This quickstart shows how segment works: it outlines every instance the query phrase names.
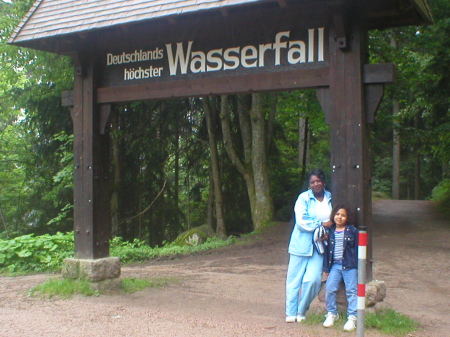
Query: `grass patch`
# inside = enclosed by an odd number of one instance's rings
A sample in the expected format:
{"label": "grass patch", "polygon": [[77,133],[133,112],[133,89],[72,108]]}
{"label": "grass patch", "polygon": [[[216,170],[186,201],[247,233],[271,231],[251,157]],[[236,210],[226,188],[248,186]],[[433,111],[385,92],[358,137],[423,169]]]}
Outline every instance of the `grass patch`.
{"label": "grass patch", "polygon": [[174,282],[176,280],[169,278],[159,278],[149,279],[129,278],[125,278],[121,280],[121,284],[122,290],[126,293],[133,293],[142,290],[146,288],[161,288],[166,286],[170,283]]}
{"label": "grass patch", "polygon": [[[373,313],[366,313],[365,322],[365,327],[368,329],[375,329],[383,333],[388,335],[402,337],[417,330],[419,325],[416,321],[392,309],[384,309]],[[317,313],[313,312],[306,315],[306,320],[301,323],[312,326],[322,326],[325,319],[325,313]],[[333,327],[335,329],[342,330],[346,320],[346,315],[341,313],[340,314]]]}
{"label": "grass patch", "polygon": [[397,336],[404,336],[417,330],[419,323],[410,318],[392,309],[384,309],[374,313],[366,313],[366,328],[374,328],[386,334]]}
{"label": "grass patch", "polygon": [[325,320],[325,314],[324,314],[313,312],[306,314],[306,319],[300,323],[310,325],[322,325],[324,320]]}
{"label": "grass patch", "polygon": [[[86,280],[60,279],[57,279],[52,279],[34,287],[29,292],[31,296],[39,296],[45,298],[60,297],[58,298],[68,299],[75,295],[94,296],[98,296],[105,293],[92,289],[90,282]],[[128,294],[140,291],[146,288],[161,288],[177,281],[175,278],[154,278],[150,279],[130,278],[121,278],[120,291]]]}
{"label": "grass patch", "polygon": [[89,282],[85,280],[58,279],[57,279],[53,279],[45,282],[32,288],[30,292],[31,296],[40,296],[49,298],[56,297],[65,298],[69,298],[77,294],[81,294],[87,296],[99,295],[98,291],[92,289]]}

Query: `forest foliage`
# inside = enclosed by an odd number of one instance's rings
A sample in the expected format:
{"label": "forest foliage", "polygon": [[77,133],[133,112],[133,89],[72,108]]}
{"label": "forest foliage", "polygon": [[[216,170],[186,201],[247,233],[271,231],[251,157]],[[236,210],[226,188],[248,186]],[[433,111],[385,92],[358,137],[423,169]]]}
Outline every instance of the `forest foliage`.
{"label": "forest foliage", "polygon": [[[216,230],[218,204],[214,202],[211,139],[216,150],[225,235],[250,232],[260,224],[254,224],[248,179],[231,160],[229,144],[233,145],[236,156],[246,163],[245,129],[241,123],[245,115],[259,112],[265,136],[264,143],[273,220],[290,220],[295,197],[305,186],[305,171],[321,166],[329,175],[329,130],[313,90],[303,90],[242,97],[232,95],[227,98],[227,121],[220,109],[223,97],[211,98],[211,129],[206,123],[205,98],[137,102],[114,105],[109,133],[111,138],[112,212],[113,234],[131,242],[136,239],[154,247],[173,240],[184,230],[207,224]],[[22,241],[33,236],[72,231],[73,226],[73,184],[72,123],[68,109],[61,106],[61,92],[73,88],[73,72],[70,58],[7,45],[7,39],[31,4],[31,0],[0,1],[0,238],[9,239],[24,235]],[[439,185],[434,195],[444,203],[450,203],[450,150],[449,78],[450,74],[450,3],[445,0],[429,0],[435,20],[433,25],[418,27],[406,27],[371,32],[369,39],[369,58],[371,63],[393,62],[398,70],[395,84],[388,86],[371,131],[373,189],[387,197],[391,196],[393,181],[393,130],[398,133],[400,141],[400,199],[431,199],[433,188]],[[56,242],[43,240],[40,245],[53,247]],[[393,101],[398,101],[399,109],[393,113]],[[252,110],[256,101],[260,110]],[[247,107],[239,104],[246,100]],[[246,109],[243,115],[240,106]]]}

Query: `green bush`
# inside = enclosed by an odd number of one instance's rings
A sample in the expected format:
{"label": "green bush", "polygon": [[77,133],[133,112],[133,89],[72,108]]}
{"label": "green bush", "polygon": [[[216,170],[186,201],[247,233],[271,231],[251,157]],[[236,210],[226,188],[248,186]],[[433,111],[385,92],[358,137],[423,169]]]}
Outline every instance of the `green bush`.
{"label": "green bush", "polygon": [[130,243],[117,238],[113,239],[110,255],[120,257],[122,263],[139,262],[154,258],[168,256],[184,255],[223,247],[231,244],[235,242],[235,238],[230,238],[226,240],[222,240],[214,237],[212,238],[207,238],[205,242],[196,246],[180,246],[175,243],[167,243],[162,247],[157,247],[153,248],[138,240],[136,240]]}
{"label": "green bush", "polygon": [[[16,274],[16,273],[39,272],[55,272],[60,270],[62,263],[65,258],[72,257],[74,252],[74,242],[73,231],[65,234],[59,233],[52,235],[47,234],[42,236],[26,235],[7,240],[0,240],[0,272]],[[147,245],[144,241],[136,239],[131,242],[128,242],[119,237],[115,237],[110,242],[110,255],[119,257],[122,263],[139,262],[154,258],[165,256],[183,255],[217,248],[229,245],[235,242],[235,238],[230,238],[226,240],[221,240],[217,238],[207,238],[206,241],[195,246],[180,246],[175,243],[168,243],[161,247],[157,247],[153,248]]]}
{"label": "green bush", "polygon": [[446,179],[442,181],[432,189],[432,200],[436,202],[442,210],[448,214],[450,214],[450,179]]}
{"label": "green bush", "polygon": [[55,271],[59,270],[62,262],[65,258],[73,256],[74,247],[73,234],[69,232],[65,234],[59,233],[52,235],[47,234],[39,236],[35,236],[32,234],[20,236],[9,240],[0,240],[0,270],[11,273],[31,271],[35,272],[50,271]]}

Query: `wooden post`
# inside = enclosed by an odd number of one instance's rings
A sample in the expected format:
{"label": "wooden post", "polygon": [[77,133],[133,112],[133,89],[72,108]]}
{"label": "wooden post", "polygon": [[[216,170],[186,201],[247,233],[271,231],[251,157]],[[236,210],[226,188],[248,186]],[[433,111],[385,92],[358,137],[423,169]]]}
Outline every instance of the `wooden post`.
{"label": "wooden post", "polygon": [[[347,205],[354,211],[358,225],[367,226],[370,241],[372,237],[371,222],[371,188],[367,117],[365,111],[363,68],[365,57],[367,37],[367,31],[356,22],[348,20],[344,15],[334,17],[334,24],[330,30],[329,48],[330,54],[330,100],[329,115],[327,120],[330,124],[331,134],[332,191],[334,204],[341,203]],[[367,279],[372,280],[372,245],[369,241],[367,259]],[[348,18],[355,20],[355,15],[348,15]]]}
{"label": "wooden post", "polygon": [[75,243],[75,257],[82,259],[95,259],[109,256],[109,243],[111,224],[109,197],[109,135],[101,134],[102,119],[99,108],[96,103],[95,63],[94,58],[83,55],[79,55],[74,58],[75,64],[75,85],[73,98],[74,104],[73,110],[75,171],[74,176],[74,221]]}

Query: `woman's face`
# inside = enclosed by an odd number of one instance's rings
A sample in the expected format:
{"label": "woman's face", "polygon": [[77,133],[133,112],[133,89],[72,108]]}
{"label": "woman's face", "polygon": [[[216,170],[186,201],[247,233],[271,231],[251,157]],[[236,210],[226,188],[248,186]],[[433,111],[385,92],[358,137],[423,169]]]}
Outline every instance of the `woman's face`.
{"label": "woman's face", "polygon": [[312,190],[314,194],[319,194],[323,192],[325,187],[323,181],[318,177],[314,175],[313,174],[310,178],[309,182],[309,186],[311,190]]}

